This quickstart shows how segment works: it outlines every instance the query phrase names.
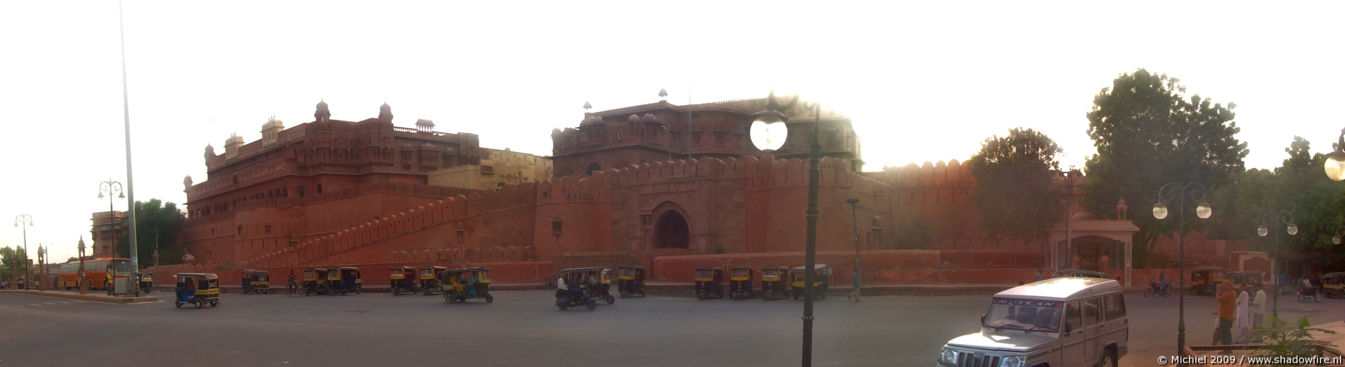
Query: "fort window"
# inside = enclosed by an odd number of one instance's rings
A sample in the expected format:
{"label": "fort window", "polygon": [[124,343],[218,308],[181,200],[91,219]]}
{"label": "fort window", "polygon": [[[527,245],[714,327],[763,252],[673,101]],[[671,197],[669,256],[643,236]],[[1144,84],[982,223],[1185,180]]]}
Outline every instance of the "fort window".
{"label": "fort window", "polygon": [[689,229],[686,221],[681,214],[672,210],[664,212],[659,218],[656,227],[656,248],[689,248]]}
{"label": "fort window", "polygon": [[296,190],[297,196],[302,198],[303,197],[305,196],[305,190],[303,186],[299,186]]}
{"label": "fort window", "polygon": [[266,234],[270,234],[272,229],[271,225],[265,225],[264,228],[264,233]]}
{"label": "fort window", "polygon": [[594,171],[599,171],[601,170],[601,166],[597,163],[593,163],[588,166],[586,173],[588,175],[592,175]]}
{"label": "fort window", "polygon": [[238,235],[242,235],[243,233],[243,228],[240,224],[238,227],[237,225],[237,233]]}
{"label": "fort window", "polygon": [[321,184],[318,184],[316,187],[316,193],[320,194],[321,193],[323,192],[323,188]]}

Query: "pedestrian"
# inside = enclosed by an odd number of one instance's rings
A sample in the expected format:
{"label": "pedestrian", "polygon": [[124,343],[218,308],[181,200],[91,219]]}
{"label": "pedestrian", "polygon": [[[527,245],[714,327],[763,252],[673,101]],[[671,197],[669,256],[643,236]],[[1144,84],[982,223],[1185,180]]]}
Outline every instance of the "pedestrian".
{"label": "pedestrian", "polygon": [[1236,301],[1235,319],[1233,333],[1236,337],[1237,343],[1246,343],[1249,336],[1249,332],[1251,325],[1250,294],[1244,290],[1237,291],[1238,295]]}
{"label": "pedestrian", "polygon": [[1042,279],[1042,272],[1040,268],[1036,270],[1036,281],[1041,281]]}
{"label": "pedestrian", "polygon": [[1252,303],[1253,320],[1252,325],[1254,329],[1259,329],[1266,314],[1266,295],[1261,286],[1256,287],[1256,294],[1253,298]]}
{"label": "pedestrian", "polygon": [[860,280],[861,276],[859,270],[855,269],[852,274],[852,282],[851,280],[852,291],[847,297],[855,302],[859,302],[860,300],[861,281]]}
{"label": "pedestrian", "polygon": [[1231,332],[1235,317],[1237,296],[1225,282],[1219,282],[1217,286],[1218,291],[1218,295],[1216,299],[1218,303],[1218,326],[1214,335],[1214,344],[1230,345],[1232,342],[1232,337]]}

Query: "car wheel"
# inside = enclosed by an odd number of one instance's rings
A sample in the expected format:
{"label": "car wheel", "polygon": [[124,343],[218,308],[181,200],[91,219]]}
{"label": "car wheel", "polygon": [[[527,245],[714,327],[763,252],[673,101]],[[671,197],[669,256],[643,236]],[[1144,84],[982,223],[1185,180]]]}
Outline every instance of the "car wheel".
{"label": "car wheel", "polygon": [[609,305],[614,304],[615,300],[615,299],[613,296],[609,295],[607,296],[606,296],[604,300]]}
{"label": "car wheel", "polygon": [[586,304],[586,308],[588,311],[592,311],[596,309],[596,302],[594,302],[590,301],[590,302]]}
{"label": "car wheel", "polygon": [[176,308],[182,308],[180,307],[184,304],[181,302],[176,302],[174,303]]}
{"label": "car wheel", "polygon": [[493,297],[491,294],[487,293],[484,297],[485,302],[488,303],[493,303]]}
{"label": "car wheel", "polygon": [[557,304],[559,310],[563,311],[567,310],[568,306],[569,305],[563,304]]}
{"label": "car wheel", "polygon": [[1102,357],[1101,361],[1099,361],[1099,366],[1104,367],[1117,367],[1117,361],[1112,351],[1106,351]]}

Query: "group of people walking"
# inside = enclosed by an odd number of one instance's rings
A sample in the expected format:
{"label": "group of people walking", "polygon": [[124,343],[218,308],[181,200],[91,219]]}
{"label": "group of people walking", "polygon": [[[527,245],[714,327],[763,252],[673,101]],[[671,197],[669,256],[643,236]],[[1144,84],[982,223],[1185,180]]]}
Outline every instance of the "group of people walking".
{"label": "group of people walking", "polygon": [[[1266,293],[1258,286],[1252,289],[1236,290],[1228,281],[1219,282],[1216,299],[1218,303],[1218,325],[1215,331],[1213,343],[1217,345],[1230,345],[1234,343],[1248,343],[1256,341],[1253,330],[1260,328],[1266,313]],[[1255,291],[1254,295],[1248,291]]]}

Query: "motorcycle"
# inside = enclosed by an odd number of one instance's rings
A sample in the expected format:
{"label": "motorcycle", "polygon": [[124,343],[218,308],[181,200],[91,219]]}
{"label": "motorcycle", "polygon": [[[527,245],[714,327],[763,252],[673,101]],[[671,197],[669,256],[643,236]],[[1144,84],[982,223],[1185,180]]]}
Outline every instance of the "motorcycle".
{"label": "motorcycle", "polygon": [[1146,288],[1143,296],[1146,297],[1153,296],[1157,296],[1168,297],[1171,293],[1170,283],[1151,282],[1150,287]]}
{"label": "motorcycle", "polygon": [[1315,289],[1304,288],[1300,287],[1297,291],[1296,299],[1297,298],[1299,302],[1306,302],[1311,301],[1318,302],[1322,302],[1322,296],[1320,292],[1316,292]]}

